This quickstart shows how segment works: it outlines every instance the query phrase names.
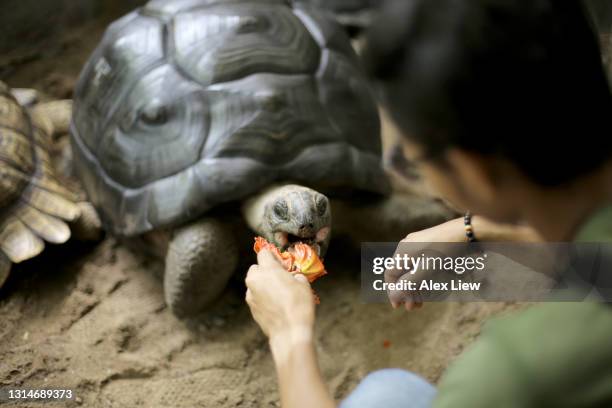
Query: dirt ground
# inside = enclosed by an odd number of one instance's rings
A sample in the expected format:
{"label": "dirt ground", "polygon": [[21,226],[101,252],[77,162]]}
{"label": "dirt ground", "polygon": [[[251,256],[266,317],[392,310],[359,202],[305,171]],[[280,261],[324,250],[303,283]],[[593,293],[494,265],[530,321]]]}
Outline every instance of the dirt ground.
{"label": "dirt ground", "polygon": [[[50,247],[39,257],[16,267],[8,283],[0,292],[0,387],[37,387],[74,389],[77,401],[56,406],[117,407],[279,407],[275,374],[265,338],[251,319],[243,300],[242,270],[217,306],[193,321],[181,322],[173,317],[165,306],[159,277],[164,265],[129,250],[111,237],[96,245],[72,243],[59,247]],[[505,304],[432,304],[415,313],[393,311],[388,305],[364,305],[359,300],[359,250],[341,240],[332,243],[327,263],[330,274],[315,285],[322,302],[318,309],[317,344],[322,370],[336,399],[343,398],[368,371],[386,367],[410,368],[435,383],[447,365],[478,336],[482,325],[490,316],[519,307]],[[36,88],[58,98],[70,97],[72,87],[83,63],[99,39],[108,20],[100,20],[71,30],[60,39],[42,50],[20,49],[0,59],[0,76],[12,86]],[[21,407],[38,406],[21,403]]]}

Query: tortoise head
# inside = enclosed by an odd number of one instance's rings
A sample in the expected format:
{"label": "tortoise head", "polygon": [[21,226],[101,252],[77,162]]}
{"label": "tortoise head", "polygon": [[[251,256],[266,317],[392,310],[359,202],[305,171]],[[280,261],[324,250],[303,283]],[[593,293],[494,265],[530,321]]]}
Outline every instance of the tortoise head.
{"label": "tortoise head", "polygon": [[247,222],[254,231],[273,243],[280,249],[284,250],[299,242],[311,245],[323,256],[328,248],[331,235],[331,210],[328,198],[324,195],[312,189],[297,185],[289,184],[287,185],[273,186],[246,201],[243,210]]}

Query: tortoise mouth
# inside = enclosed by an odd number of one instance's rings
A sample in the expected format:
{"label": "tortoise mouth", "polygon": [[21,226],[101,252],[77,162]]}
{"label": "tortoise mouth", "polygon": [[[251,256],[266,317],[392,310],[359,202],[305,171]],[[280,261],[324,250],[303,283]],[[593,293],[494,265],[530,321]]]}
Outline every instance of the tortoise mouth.
{"label": "tortoise mouth", "polygon": [[307,243],[313,243],[315,239],[315,237],[314,236],[310,236],[300,237],[300,236],[289,233],[286,235],[289,245],[292,245],[299,242]]}
{"label": "tortoise mouth", "polygon": [[311,235],[301,236],[290,233],[279,231],[274,234],[274,239],[275,243],[282,251],[286,251],[299,243],[303,243],[309,245],[316,251],[318,256],[321,256],[322,249],[325,245],[325,241],[327,237],[327,233],[323,234],[319,232]]}

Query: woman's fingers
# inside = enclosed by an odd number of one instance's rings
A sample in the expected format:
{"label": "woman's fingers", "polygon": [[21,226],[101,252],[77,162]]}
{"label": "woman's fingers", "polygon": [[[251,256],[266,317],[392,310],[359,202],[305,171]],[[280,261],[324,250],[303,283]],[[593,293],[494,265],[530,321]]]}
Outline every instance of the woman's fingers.
{"label": "woman's fingers", "polygon": [[245,283],[248,288],[250,288],[253,284],[256,279],[256,277],[259,268],[258,265],[252,265],[249,269],[245,278]]}
{"label": "woman's fingers", "polygon": [[310,285],[310,284],[306,276],[302,274],[298,273],[293,275],[295,279],[296,280],[301,283],[305,284]]}
{"label": "woman's fingers", "polygon": [[254,264],[250,266],[247,272],[247,279],[249,276],[252,277],[258,272],[259,266],[256,264]]}
{"label": "woman's fingers", "polygon": [[268,250],[261,250],[257,255],[258,265],[266,270],[270,269],[271,270],[279,268],[282,268],[282,266],[278,260],[272,252]]}

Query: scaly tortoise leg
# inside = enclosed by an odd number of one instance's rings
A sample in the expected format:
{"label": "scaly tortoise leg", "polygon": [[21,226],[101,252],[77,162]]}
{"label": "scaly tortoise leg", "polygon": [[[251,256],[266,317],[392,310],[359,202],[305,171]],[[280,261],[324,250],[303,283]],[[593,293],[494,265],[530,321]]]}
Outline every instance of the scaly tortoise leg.
{"label": "scaly tortoise leg", "polygon": [[238,263],[238,250],[231,230],[221,222],[214,219],[206,218],[175,230],[167,251],[164,281],[164,289],[166,302],[174,314],[178,317],[191,317],[216,300],[225,288]]}

